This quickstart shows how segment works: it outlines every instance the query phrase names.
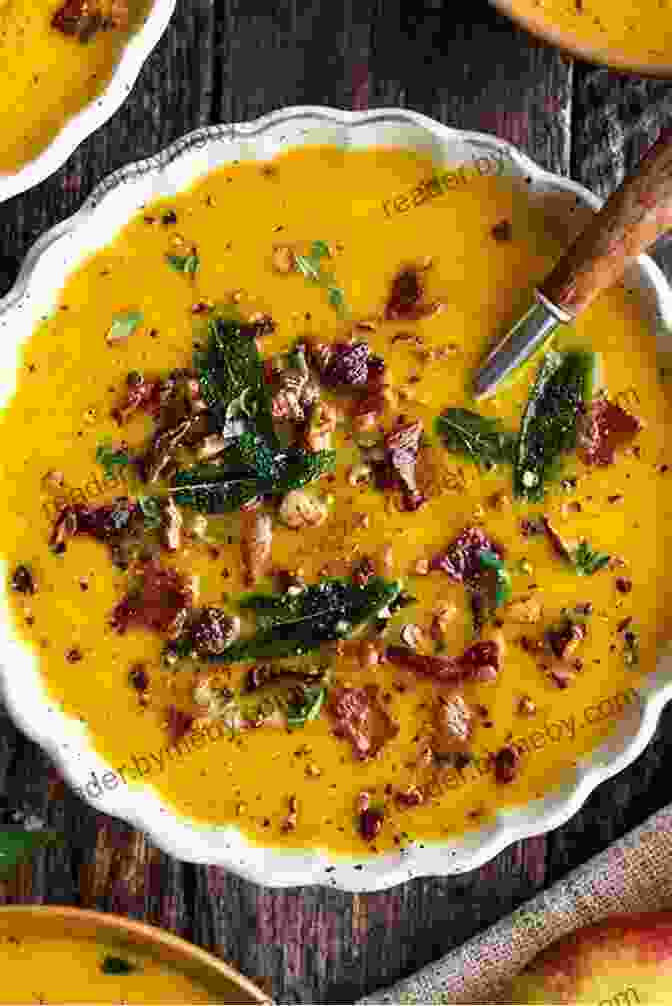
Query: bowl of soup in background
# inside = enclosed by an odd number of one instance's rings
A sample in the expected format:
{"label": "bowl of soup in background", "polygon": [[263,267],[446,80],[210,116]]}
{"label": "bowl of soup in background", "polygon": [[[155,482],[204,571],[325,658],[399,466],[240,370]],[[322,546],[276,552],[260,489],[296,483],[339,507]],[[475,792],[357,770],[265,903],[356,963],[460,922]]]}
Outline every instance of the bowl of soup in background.
{"label": "bowl of soup in background", "polygon": [[658,0],[520,0],[490,0],[494,6],[533,34],[583,60],[647,76],[666,78],[672,76],[672,9]]}
{"label": "bowl of soup in background", "polygon": [[173,934],[153,926],[116,915],[71,907],[22,905],[0,907],[0,1003],[96,1003],[125,1002],[270,1004],[270,1000],[251,982],[222,960]]}
{"label": "bowl of soup in background", "polygon": [[[0,76],[5,101],[10,105],[3,109],[3,129],[5,140],[0,156],[0,203],[35,186],[57,171],[83,141],[112,117],[128,96],[144,64],[164,33],[175,9],[176,0],[134,0],[129,6],[129,27],[95,31],[92,37],[80,37],[67,21],[63,31],[54,26],[55,5],[43,1],[32,7],[23,0],[1,0],[0,5],[0,56],[5,55]],[[29,75],[26,68],[34,63],[41,69]],[[11,73],[12,90],[3,77]],[[10,61],[15,57],[18,65],[14,70]],[[68,74],[60,71],[69,66]]]}

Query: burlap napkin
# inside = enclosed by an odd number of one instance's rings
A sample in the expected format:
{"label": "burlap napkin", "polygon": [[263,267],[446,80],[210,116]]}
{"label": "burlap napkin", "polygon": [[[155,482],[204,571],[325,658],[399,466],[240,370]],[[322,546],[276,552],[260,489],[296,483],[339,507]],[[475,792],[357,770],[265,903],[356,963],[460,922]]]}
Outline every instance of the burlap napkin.
{"label": "burlap napkin", "polygon": [[389,989],[360,1000],[361,1004],[422,1004],[426,1003],[481,1004],[502,1003],[502,985],[549,943],[580,926],[595,922],[611,914],[672,908],[672,809],[671,805],[649,818],[645,823],[546,891],[535,897],[502,921],[435,963]]}

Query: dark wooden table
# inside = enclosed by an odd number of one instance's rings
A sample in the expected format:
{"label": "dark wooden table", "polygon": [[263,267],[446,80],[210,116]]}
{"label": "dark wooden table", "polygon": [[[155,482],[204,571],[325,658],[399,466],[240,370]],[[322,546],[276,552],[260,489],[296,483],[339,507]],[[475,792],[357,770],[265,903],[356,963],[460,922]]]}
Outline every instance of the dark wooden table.
{"label": "dark wooden table", "polygon": [[[222,121],[243,121],[288,104],[325,104],[342,107],[408,106],[456,127],[490,131],[511,140],[545,167],[573,177],[605,196],[656,137],[662,122],[672,116],[672,84],[612,73],[576,63],[518,31],[481,0],[460,6],[453,0],[307,0],[181,0],[172,25],[145,68],[129,100],[111,122],[86,141],[55,176],[31,192],[0,206],[0,279],[10,284],[18,261],[40,233],[76,210],[102,176],[128,162],[152,154],[192,128]],[[218,869],[183,864],[162,853],[135,830],[89,808],[68,791],[43,753],[16,730],[5,715],[0,721],[0,826],[19,812],[32,814],[73,836],[72,845],[43,853],[0,887],[0,901],[71,904],[124,913],[165,927],[229,959],[250,977],[260,979],[281,1003],[352,1003],[360,996],[408,974],[477,933],[632,828],[672,798],[672,713],[669,709],[647,751],[630,768],[599,788],[571,822],[549,835],[516,843],[484,868],[458,877],[421,879],[384,893],[354,896],[313,887],[286,891],[263,889]],[[672,277],[672,244],[656,253]],[[467,6],[472,19],[456,11]]]}

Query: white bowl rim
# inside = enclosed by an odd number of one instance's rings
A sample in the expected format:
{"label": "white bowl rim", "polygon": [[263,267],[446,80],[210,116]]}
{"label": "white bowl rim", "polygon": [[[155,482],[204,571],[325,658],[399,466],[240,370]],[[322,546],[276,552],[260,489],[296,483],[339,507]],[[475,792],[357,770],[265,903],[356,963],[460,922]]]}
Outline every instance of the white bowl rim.
{"label": "white bowl rim", "polygon": [[6,174],[0,172],[0,204],[38,185],[60,169],[82,142],[97,130],[117,112],[129,95],[145,63],[165,32],[174,12],[178,0],[153,0],[152,6],[141,27],[128,39],[110,80],[102,92],[78,112],[67,120],[52,141],[32,160],[21,167],[17,172]]}
{"label": "white bowl rim", "polygon": [[[337,857],[320,850],[286,850],[253,846],[234,828],[205,828],[178,816],[166,806],[161,806],[149,788],[134,788],[126,801],[110,795],[104,810],[147,832],[152,840],[166,852],[186,861],[219,866],[245,878],[273,888],[315,884],[352,892],[384,890],[415,877],[452,875],[478,868],[516,841],[548,832],[568,822],[599,784],[629,766],[651,741],[664,705],[672,698],[672,662],[659,666],[668,653],[662,652],[657,669],[642,688],[639,725],[620,750],[600,759],[600,747],[578,763],[575,781],[526,806],[499,812],[490,828],[439,843],[416,844],[398,852],[376,856]],[[105,178],[76,213],[44,234],[29,250],[13,289],[0,301],[0,325],[5,322],[30,288],[31,278],[44,252],[90,217],[106,195],[125,183],[147,176],[156,175],[183,154],[217,140],[246,140],[261,136],[272,127],[302,122],[309,128],[329,125],[348,129],[380,122],[420,127],[440,141],[468,144],[477,149],[502,152],[535,185],[572,194],[578,203],[597,209],[602,201],[580,184],[542,169],[510,143],[485,133],[453,129],[412,110],[392,108],[350,111],[320,106],[291,106],[244,123],[206,127],[192,131],[153,157],[126,166]],[[85,742],[74,741],[73,721],[49,706],[52,730],[38,727],[34,721],[34,710],[16,679],[0,664],[0,689],[9,711],[18,726],[48,753],[70,785],[82,784],[76,763],[83,753],[109,769]],[[672,333],[672,290],[662,272],[649,256],[641,255],[632,267],[655,299],[658,326],[667,333]],[[95,808],[93,799],[83,797]]]}

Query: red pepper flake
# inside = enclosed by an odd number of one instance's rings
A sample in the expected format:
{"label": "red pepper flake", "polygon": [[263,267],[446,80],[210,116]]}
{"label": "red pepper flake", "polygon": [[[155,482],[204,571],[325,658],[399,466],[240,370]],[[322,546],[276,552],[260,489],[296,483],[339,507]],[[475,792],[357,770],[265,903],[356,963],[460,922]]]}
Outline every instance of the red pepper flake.
{"label": "red pepper flake", "polygon": [[68,650],[65,655],[66,659],[69,663],[75,663],[79,662],[83,659],[83,655],[79,649],[75,647]]}
{"label": "red pepper flake", "polygon": [[492,237],[498,242],[507,242],[511,241],[512,235],[512,226],[509,220],[504,219],[492,227],[491,232]]}
{"label": "red pepper flake", "polygon": [[631,580],[627,578],[622,577],[618,577],[615,581],[615,585],[618,592],[622,594],[629,594],[632,590],[633,585]]}
{"label": "red pepper flake", "polygon": [[168,708],[167,726],[169,737],[171,744],[176,744],[189,733],[194,723],[194,719],[193,715],[187,713],[172,705]]}
{"label": "red pepper flake", "polygon": [[520,759],[520,754],[513,746],[505,746],[497,752],[494,758],[494,768],[495,778],[497,782],[507,784],[513,781],[519,773]]}
{"label": "red pepper flake", "polygon": [[595,401],[582,422],[578,439],[578,449],[580,455],[586,464],[606,466],[614,463],[616,451],[630,442],[643,427],[641,420],[615,403],[601,396]]}

